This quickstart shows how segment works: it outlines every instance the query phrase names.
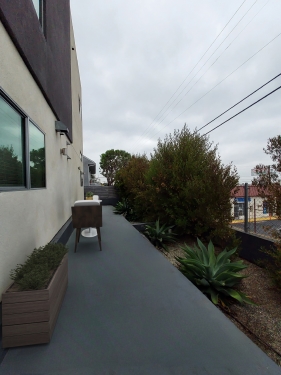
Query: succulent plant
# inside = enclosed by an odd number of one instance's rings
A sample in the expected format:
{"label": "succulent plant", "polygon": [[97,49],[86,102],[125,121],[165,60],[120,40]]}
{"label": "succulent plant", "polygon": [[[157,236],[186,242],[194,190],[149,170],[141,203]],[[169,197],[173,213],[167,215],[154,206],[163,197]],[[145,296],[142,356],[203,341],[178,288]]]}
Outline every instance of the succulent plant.
{"label": "succulent plant", "polygon": [[242,260],[231,262],[230,257],[236,252],[237,248],[227,251],[226,249],[217,256],[215,254],[213,243],[210,241],[208,248],[198,239],[197,240],[198,246],[190,247],[186,245],[182,247],[185,253],[185,257],[175,257],[179,264],[179,270],[196,286],[205,294],[209,297],[214,304],[218,304],[221,300],[222,303],[225,297],[230,297],[242,303],[255,304],[246,295],[232,288],[247,276],[242,275],[238,272],[248,267],[243,264]]}
{"label": "succulent plant", "polygon": [[133,208],[130,203],[126,198],[123,198],[122,200],[118,202],[114,208],[114,211],[112,211],[116,214],[122,215],[128,220],[134,220],[135,216]]}
{"label": "succulent plant", "polygon": [[154,245],[167,251],[169,251],[164,243],[165,242],[174,242],[175,240],[175,235],[172,231],[173,226],[169,226],[165,224],[164,223],[161,227],[160,225],[159,218],[155,223],[154,225],[147,225],[146,224],[144,233],[148,238]]}

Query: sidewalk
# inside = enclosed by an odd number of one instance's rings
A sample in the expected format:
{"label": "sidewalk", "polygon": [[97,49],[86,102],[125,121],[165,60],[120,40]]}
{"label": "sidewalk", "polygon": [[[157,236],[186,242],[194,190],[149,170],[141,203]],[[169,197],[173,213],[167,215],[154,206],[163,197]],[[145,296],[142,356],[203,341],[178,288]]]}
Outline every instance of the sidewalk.
{"label": "sidewalk", "polygon": [[69,285],[52,339],[51,344],[9,349],[0,367],[0,375],[187,375],[191,374],[206,375],[281,375],[281,369],[254,344],[203,295],[135,229],[123,217],[112,214],[112,206],[103,206],[103,226],[101,230],[103,251],[99,251],[97,239],[82,238],[75,255],[73,252],[75,233],[73,233],[68,243],[69,251]]}

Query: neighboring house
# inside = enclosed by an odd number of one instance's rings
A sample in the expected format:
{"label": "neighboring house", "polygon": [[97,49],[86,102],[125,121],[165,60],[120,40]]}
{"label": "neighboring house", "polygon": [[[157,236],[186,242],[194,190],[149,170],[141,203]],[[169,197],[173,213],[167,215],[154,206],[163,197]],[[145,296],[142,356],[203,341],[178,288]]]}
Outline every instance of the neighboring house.
{"label": "neighboring house", "polygon": [[[268,209],[266,203],[263,198],[259,197],[257,187],[249,185],[248,188],[248,199],[249,219],[253,219],[255,214],[257,218],[265,217],[269,217]],[[245,191],[244,186],[239,186],[236,193],[232,192],[231,196],[234,197],[230,200],[232,201],[232,209],[231,213],[234,219],[244,219],[245,195]]]}
{"label": "neighboring house", "polygon": [[44,245],[53,239],[62,228],[70,228],[71,208],[74,201],[83,198],[83,180],[81,184],[83,165],[82,125],[81,106],[81,89],[76,51],[71,18],[69,0],[52,1],[48,0],[0,0],[0,223],[0,296],[10,282],[10,270],[24,261],[34,248]]}
{"label": "neighboring house", "polygon": [[91,185],[91,175],[96,173],[96,163],[90,159],[85,156],[83,156],[83,163],[84,181],[84,186],[86,187]]}

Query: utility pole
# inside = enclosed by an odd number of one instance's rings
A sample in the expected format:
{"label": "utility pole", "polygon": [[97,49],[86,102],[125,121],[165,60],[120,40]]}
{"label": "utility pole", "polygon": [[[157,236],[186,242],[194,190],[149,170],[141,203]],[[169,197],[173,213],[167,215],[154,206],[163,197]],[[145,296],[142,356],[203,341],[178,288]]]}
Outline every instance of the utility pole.
{"label": "utility pole", "polygon": [[248,183],[245,183],[244,188],[244,232],[247,233],[248,231]]}

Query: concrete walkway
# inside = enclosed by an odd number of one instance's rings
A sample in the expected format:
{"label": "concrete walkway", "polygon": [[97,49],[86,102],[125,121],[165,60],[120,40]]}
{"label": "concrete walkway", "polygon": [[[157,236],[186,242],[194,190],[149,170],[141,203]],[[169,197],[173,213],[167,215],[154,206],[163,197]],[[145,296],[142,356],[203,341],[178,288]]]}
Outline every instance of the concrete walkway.
{"label": "concrete walkway", "polygon": [[104,225],[102,229],[102,238],[103,252],[99,251],[97,239],[82,239],[76,254],[73,253],[74,243],[74,232],[69,241],[69,285],[52,339],[51,344],[9,349],[0,367],[0,374],[11,375],[187,375],[244,375],[281,374],[281,369],[241,332],[203,295],[138,232],[122,216],[113,215],[111,206],[103,206]]}

